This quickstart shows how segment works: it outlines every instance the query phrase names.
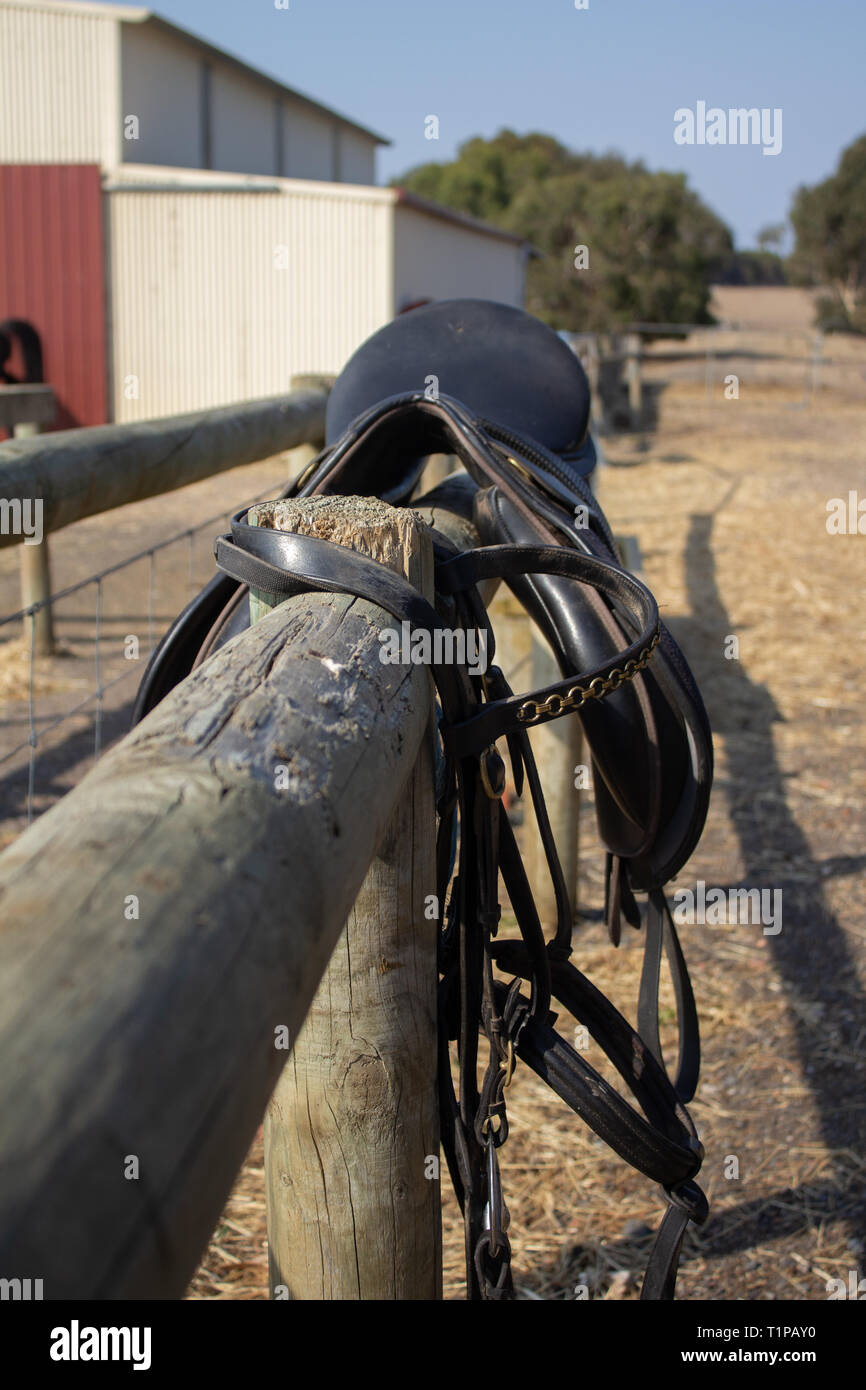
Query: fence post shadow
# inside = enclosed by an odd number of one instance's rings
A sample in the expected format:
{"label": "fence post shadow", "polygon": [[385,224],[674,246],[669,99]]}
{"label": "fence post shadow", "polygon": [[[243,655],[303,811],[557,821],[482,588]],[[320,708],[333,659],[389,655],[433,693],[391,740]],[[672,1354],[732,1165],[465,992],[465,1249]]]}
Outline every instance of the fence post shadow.
{"label": "fence post shadow", "polygon": [[809,1090],[821,1137],[833,1160],[833,1177],[729,1207],[712,1222],[699,1240],[703,1254],[716,1255],[744,1249],[758,1241],[808,1229],[819,1221],[848,1220],[851,1206],[852,1173],[832,1155],[842,1149],[863,1153],[866,1148],[866,1103],[845,1105],[852,1078],[849,1064],[835,1059],[856,1048],[866,1010],[853,957],[843,927],[827,902],[824,886],[826,877],[855,872],[866,864],[865,856],[838,856],[821,862],[815,858],[807,837],[788,802],[786,776],[775,754],[772,726],[783,719],[768,687],[750,678],[745,663],[727,660],[724,698],[718,698],[718,667],[725,637],[736,630],[736,622],[726,610],[718,585],[711,539],[716,512],[692,515],[685,551],[686,580],[692,614],[669,624],[685,648],[707,702],[713,730],[724,738],[727,770],[723,793],[741,856],[743,886],[782,889],[782,931],[766,938],[782,984],[804,1082]]}
{"label": "fence post shadow", "polygon": [[[718,1258],[746,1251],[763,1242],[801,1234],[822,1224],[846,1223],[852,1235],[861,1236],[866,1216],[866,1193],[840,1151],[866,1153],[866,1097],[845,1107],[852,1077],[845,1065],[828,1060],[827,1033],[831,1033],[834,1056],[856,1047],[866,1012],[853,958],[842,926],[826,902],[824,879],[863,870],[866,854],[816,859],[787,799],[786,776],[775,754],[771,726],[784,720],[767,686],[753,680],[740,660],[727,661],[724,699],[717,694],[724,639],[737,626],[725,607],[718,587],[712,543],[714,519],[738,490],[734,484],[713,513],[692,514],[684,554],[690,613],[664,620],[684,649],[707,704],[714,733],[725,737],[726,777],[717,779],[714,797],[725,796],[744,871],[737,886],[782,888],[783,929],[767,938],[792,1024],[800,1066],[817,1119],[820,1137],[831,1153],[831,1177],[821,1177],[713,1209],[706,1228],[688,1231],[684,1248],[684,1263],[692,1250],[704,1258]],[[605,1242],[606,1263],[612,1269],[644,1257],[652,1237],[647,1234]],[[775,809],[771,824],[761,818],[761,798]],[[778,871],[778,847],[784,846],[790,870]],[[742,794],[755,787],[759,797]],[[702,990],[696,991],[700,1011]]]}

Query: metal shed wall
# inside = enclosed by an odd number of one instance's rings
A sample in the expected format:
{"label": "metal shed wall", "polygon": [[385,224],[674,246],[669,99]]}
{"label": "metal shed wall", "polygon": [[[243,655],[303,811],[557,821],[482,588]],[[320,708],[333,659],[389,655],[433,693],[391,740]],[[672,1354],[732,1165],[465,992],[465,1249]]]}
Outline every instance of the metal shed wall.
{"label": "metal shed wall", "polygon": [[[337,177],[335,154],[336,126],[323,120],[303,105],[287,98],[282,103],[284,173],[288,177],[299,179],[318,179],[337,182],[342,181],[342,176]],[[375,165],[375,147],[370,146],[370,165]]]}
{"label": "metal shed wall", "polygon": [[210,88],[211,122],[211,167],[216,170],[235,171],[273,175],[279,173],[277,155],[277,116],[273,94],[244,75],[218,65],[212,65]]}
{"label": "metal shed wall", "polygon": [[146,25],[126,24],[121,26],[122,75],[122,117],[137,116],[139,124],[138,140],[124,139],[122,158],[128,162],[199,167],[204,150],[201,54],[193,45],[185,45]]}
{"label": "metal shed wall", "polygon": [[376,172],[375,163],[375,146],[344,127],[338,130],[339,146],[339,180],[348,183],[368,185],[375,183]]}
{"label": "metal shed wall", "polygon": [[474,297],[523,306],[526,252],[523,245],[398,203],[395,209],[394,278],[394,297],[397,310],[408,304],[424,298],[439,299]]}
{"label": "metal shed wall", "polygon": [[[362,340],[392,316],[392,196],[388,191],[289,181],[248,181],[213,192],[200,173],[179,188],[129,191],[116,181],[108,191],[114,411],[117,421],[149,418],[285,391],[292,374],[308,372],[336,373]],[[225,177],[211,174],[211,184]]]}
{"label": "metal shed wall", "polygon": [[42,338],[45,380],[53,386],[58,403],[54,428],[103,424],[107,418],[105,294],[101,180],[98,167],[67,165],[0,166],[0,318],[22,318],[32,323]]}
{"label": "metal shed wall", "polygon": [[0,7],[0,163],[116,163],[120,157],[121,130],[117,116],[120,58],[119,27],[111,11],[104,15],[56,9],[49,5],[2,0]]}
{"label": "metal shed wall", "polygon": [[[270,86],[202,54],[198,48],[149,25],[125,24],[122,29],[122,116],[136,115],[139,122],[138,140],[123,139],[122,158],[126,163],[169,166],[330,181],[373,184],[375,176],[375,143],[288,95],[276,96]],[[208,114],[208,133],[204,130],[205,108]]]}

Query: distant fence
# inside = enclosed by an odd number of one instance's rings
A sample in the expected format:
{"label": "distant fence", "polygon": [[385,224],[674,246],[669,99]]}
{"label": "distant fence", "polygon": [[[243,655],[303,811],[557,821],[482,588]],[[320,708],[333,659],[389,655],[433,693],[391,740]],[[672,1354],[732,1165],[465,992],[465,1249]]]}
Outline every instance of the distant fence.
{"label": "distant fence", "polygon": [[[649,381],[658,382],[663,378],[657,368],[692,363],[696,369],[688,379],[702,381],[705,400],[710,403],[724,383],[718,368],[725,357],[747,356],[750,363],[780,363],[790,367],[785,380],[801,393],[801,404],[809,405],[822,383],[822,368],[832,365],[836,359],[826,356],[823,333],[791,329],[737,329],[723,325],[698,325],[654,323],[636,323],[619,333],[565,333],[561,335],[582,361],[589,380],[593,399],[593,423],[599,431],[640,428],[646,424],[646,387]],[[756,338],[791,341],[800,351],[756,351],[747,344]],[[699,341],[670,349],[657,340],[700,335]]]}
{"label": "distant fence", "polygon": [[[136,672],[132,663],[116,679],[104,681],[102,657],[102,587],[104,580],[135,564],[147,561],[148,649],[153,649],[154,559],[159,552],[186,540],[190,547],[190,577],[194,536],[223,521],[223,514],[207,517],[176,535],[139,550],[118,563],[105,566],[58,592],[52,586],[47,534],[85,518],[187,486],[227,470],[306,446],[311,456],[322,443],[329,378],[299,376],[286,396],[146,422],[33,435],[23,421],[27,435],[0,444],[0,498],[4,504],[0,546],[21,545],[22,608],[0,617],[0,634],[24,623],[28,641],[27,706],[26,734],[0,752],[0,767],[29,749],[27,820],[33,816],[36,759],[40,743],[47,734],[92,706],[94,713],[94,753],[101,752],[103,702],[110,689]],[[37,727],[34,657],[50,655],[55,651],[52,611],[61,601],[92,587],[94,592],[94,678],[92,691],[59,716]],[[43,539],[38,545],[26,544],[19,519],[32,516],[38,502]]]}

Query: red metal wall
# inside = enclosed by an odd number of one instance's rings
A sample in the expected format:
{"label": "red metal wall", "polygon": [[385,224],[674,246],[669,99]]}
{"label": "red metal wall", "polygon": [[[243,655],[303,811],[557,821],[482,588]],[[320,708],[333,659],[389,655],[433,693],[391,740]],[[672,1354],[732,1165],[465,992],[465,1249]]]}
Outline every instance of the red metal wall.
{"label": "red metal wall", "polygon": [[[107,422],[106,320],[102,198],[98,165],[0,165],[0,320],[11,317],[29,320],[42,337],[45,382],[53,386],[57,399],[56,429]],[[13,358],[7,366],[18,377],[22,364]]]}

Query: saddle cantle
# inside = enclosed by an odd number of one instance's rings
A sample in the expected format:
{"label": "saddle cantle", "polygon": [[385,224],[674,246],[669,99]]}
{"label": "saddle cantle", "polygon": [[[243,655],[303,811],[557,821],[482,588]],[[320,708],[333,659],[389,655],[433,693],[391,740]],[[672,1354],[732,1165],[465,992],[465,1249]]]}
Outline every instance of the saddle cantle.
{"label": "saddle cantle", "polygon": [[[361,415],[387,398],[424,389],[430,398],[443,394],[461,401],[478,420],[494,422],[503,430],[514,430],[567,461],[570,474],[588,475],[596,464],[596,454],[589,430],[590,393],[586,376],[573,351],[545,325],[518,309],[487,300],[443,301],[400,316],[371,336],[346,363],[329,396],[326,418],[326,439],[335,442]],[[360,493],[366,482],[378,496],[385,485],[380,458],[366,479],[364,467],[354,470],[353,481]],[[410,479],[411,471],[396,482],[398,490]],[[400,455],[384,468],[401,467]]]}
{"label": "saddle cantle", "polygon": [[[465,627],[488,623],[475,586],[488,577],[502,577],[552,644],[563,679],[527,696],[515,696],[495,666],[480,684],[462,672],[434,670],[443,711],[442,733],[453,793],[440,801],[440,842],[447,848],[459,806],[460,856],[443,937],[440,1074],[448,1073],[447,1038],[461,1039],[460,1097],[442,1080],[443,1143],[467,1219],[469,1296],[509,1296],[508,1241],[491,1215],[496,1149],[506,1134],[499,1051],[507,1041],[619,1154],[664,1185],[671,1203],[648,1269],[643,1297],[672,1297],[676,1261],[686,1223],[706,1217],[706,1202],[693,1180],[703,1154],[684,1105],[695,1091],[699,1058],[696,1009],[663,888],[689,858],[704,825],[712,775],[712,738],[703,703],[682,652],[660,620],[651,593],[619,564],[611,531],[587,481],[596,460],[588,430],[589,390],[580,362],[554,332],[519,310],[485,301],[443,302],[397,318],[362,345],[343,370],[328,399],[326,448],[283,495],[377,495],[396,504],[410,503],[427,456],[443,452],[458,455],[466,476],[430,495],[441,506],[470,507],[483,547],[461,555],[440,542],[436,548],[436,596]],[[221,574],[189,605],[157,648],[145,674],[134,714],[138,720],[201,660],[248,624],[247,582],[281,596],[311,588],[340,589],[370,597],[397,616],[430,628],[442,620],[408,585],[339,546],[247,525],[243,511],[215,547]],[[607,851],[606,915],[613,942],[619,941],[621,916],[638,928],[643,921],[635,894],[646,892],[646,948],[636,1032],[569,961],[573,924],[526,730],[574,711],[581,720],[591,752],[599,833]],[[507,739],[515,780],[527,780],[559,905],[555,936],[546,945],[506,814],[489,803],[490,758],[499,738]],[[595,1036],[641,1105],[641,1116],[553,1031],[548,1013],[551,996],[560,1000]],[[666,951],[678,1001],[680,1052],[675,1080],[666,1076],[658,1036],[658,982],[662,951]],[[500,871],[517,917],[522,939],[495,940]],[[491,1069],[479,1094],[474,1076],[479,1021],[491,1040]],[[452,865],[444,849],[439,857],[440,901],[445,901]],[[493,978],[490,963],[515,977],[509,989]],[[522,978],[532,986],[528,1002],[518,989]]]}

